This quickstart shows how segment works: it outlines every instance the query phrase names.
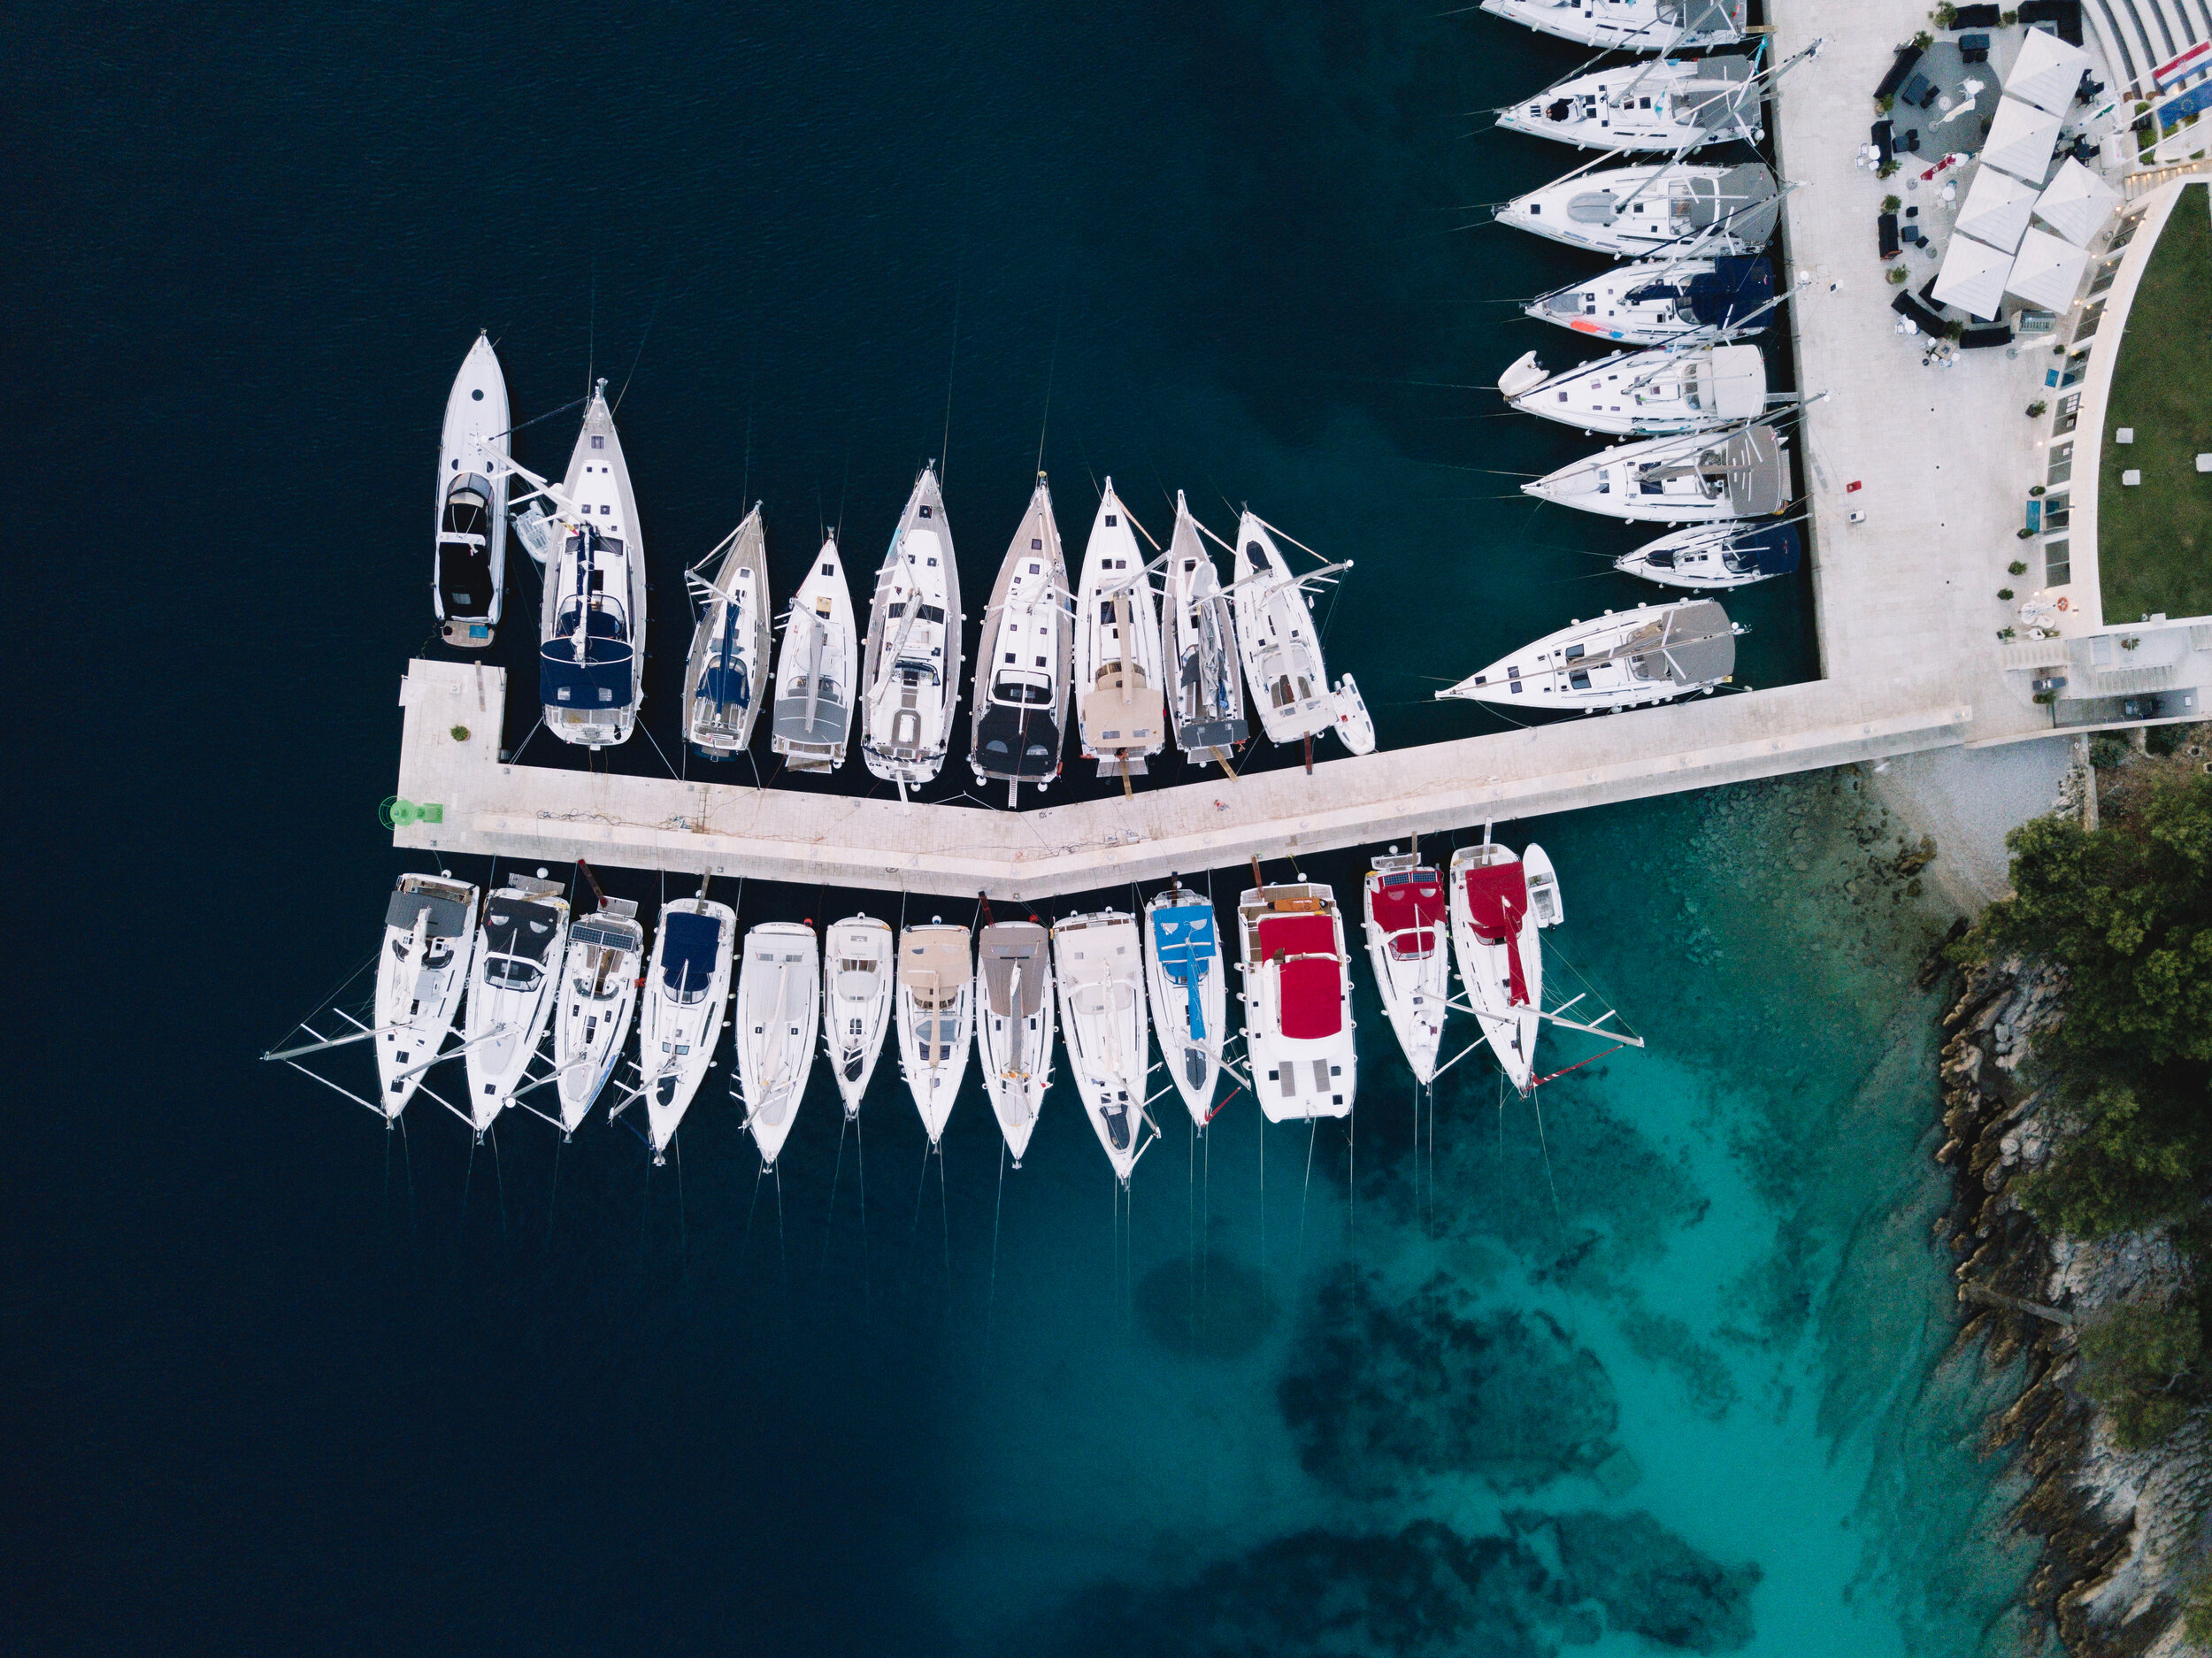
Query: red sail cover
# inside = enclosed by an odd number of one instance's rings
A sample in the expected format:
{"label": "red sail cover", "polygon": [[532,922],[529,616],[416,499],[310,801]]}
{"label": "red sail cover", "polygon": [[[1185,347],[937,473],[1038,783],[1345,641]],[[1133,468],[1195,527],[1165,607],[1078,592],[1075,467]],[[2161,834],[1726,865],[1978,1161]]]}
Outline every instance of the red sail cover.
{"label": "red sail cover", "polygon": [[1402,960],[1427,957],[1439,943],[1447,917],[1447,905],[1440,877],[1436,870],[1426,866],[1384,875],[1378,889],[1371,894],[1371,915],[1388,939],[1393,956]]}
{"label": "red sail cover", "polygon": [[1523,865],[1517,859],[1509,863],[1470,867],[1464,879],[1473,929],[1482,943],[1504,945],[1508,954],[1509,1002],[1514,1006],[1527,1006],[1529,1000],[1524,967],[1517,948],[1518,933],[1529,906]]}
{"label": "red sail cover", "polygon": [[1329,917],[1317,915],[1290,915],[1263,917],[1258,929],[1263,962],[1302,956],[1306,959],[1282,960],[1279,971],[1282,1009],[1282,1035],[1294,1040],[1317,1040],[1334,1036],[1341,1027],[1340,964],[1335,954],[1334,927]]}

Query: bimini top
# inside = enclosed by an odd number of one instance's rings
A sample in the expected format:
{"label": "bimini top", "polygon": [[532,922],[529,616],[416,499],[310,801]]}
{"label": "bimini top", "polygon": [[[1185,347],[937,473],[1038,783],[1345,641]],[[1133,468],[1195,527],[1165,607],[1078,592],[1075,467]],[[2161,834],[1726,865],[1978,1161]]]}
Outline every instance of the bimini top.
{"label": "bimini top", "polygon": [[1436,946],[1447,919],[1447,907],[1440,873],[1432,866],[1385,872],[1371,901],[1371,911],[1377,925],[1386,934],[1393,956],[1402,959],[1418,959],[1427,957]]}
{"label": "bimini top", "polygon": [[967,956],[968,931],[952,925],[910,928],[901,943],[899,973],[901,984],[912,995],[918,1008],[942,1009],[956,1006],[960,992],[970,984],[972,969]]}
{"label": "bimini top", "polygon": [[1334,1037],[1341,1028],[1340,959],[1336,955],[1333,920],[1325,915],[1271,915],[1259,920],[1258,935],[1263,962],[1279,962],[1282,1036],[1294,1040],[1310,1040]]}
{"label": "bimini top", "polygon": [[1739,55],[1709,56],[1696,62],[1694,78],[1678,85],[1673,92],[1678,106],[1687,105],[1697,127],[1703,131],[1717,131],[1745,125],[1757,126],[1761,92],[1751,81],[1755,70],[1751,58]]}
{"label": "bimini top", "polygon": [[387,926],[412,930],[424,909],[430,911],[426,936],[432,938],[456,938],[464,936],[468,930],[470,906],[458,899],[432,893],[403,889],[395,892],[388,908]]}
{"label": "bimini top", "polygon": [[1761,576],[1786,575],[1796,570],[1801,561],[1801,547],[1799,528],[1794,522],[1758,527],[1732,537],[1726,549],[1725,562],[1738,573],[1755,572]]}
{"label": "bimini top", "polygon": [[664,912],[662,921],[662,977],[665,989],[679,994],[683,1002],[695,1002],[708,992],[720,951],[722,930],[719,917],[691,911]]}
{"label": "bimini top", "polygon": [[541,645],[541,702],[544,706],[573,709],[627,708],[633,701],[634,652],[618,616],[596,608],[589,612],[589,629],[581,662],[576,661],[574,611],[563,620],[563,635]]}
{"label": "bimini top", "polygon": [[[1673,296],[1701,326],[1722,329],[1772,300],[1775,277],[1770,262],[1763,258],[1716,257],[1712,272],[1694,274]],[[1647,295],[1631,292],[1626,301],[1632,303]]]}
{"label": "bimini top", "polygon": [[1155,940],[1162,968],[1170,982],[1180,986],[1204,975],[1217,952],[1217,933],[1213,909],[1204,904],[1184,904],[1156,910],[1152,917]]}
{"label": "bimini top", "polygon": [[1525,969],[1518,948],[1518,935],[1529,906],[1524,865],[1516,860],[1505,863],[1469,865],[1464,880],[1471,925],[1478,938],[1486,945],[1503,945],[1507,950],[1509,999],[1512,1005],[1525,1006],[1529,1001]]}
{"label": "bimini top", "polygon": [[547,960],[559,922],[558,913],[549,906],[502,898],[488,905],[485,926],[488,956],[507,956],[541,963]]}
{"label": "bimini top", "polygon": [[[975,754],[986,771],[995,778],[1049,779],[1058,774],[1061,735],[1055,708],[1048,701],[1042,706],[1011,706],[997,702],[987,702],[977,725]],[[1049,687],[1010,687],[1033,689],[1048,700],[1053,695]]]}
{"label": "bimini top", "polygon": [[1746,0],[1657,0],[1657,11],[1663,24],[1688,36],[1740,36],[1745,27]]}

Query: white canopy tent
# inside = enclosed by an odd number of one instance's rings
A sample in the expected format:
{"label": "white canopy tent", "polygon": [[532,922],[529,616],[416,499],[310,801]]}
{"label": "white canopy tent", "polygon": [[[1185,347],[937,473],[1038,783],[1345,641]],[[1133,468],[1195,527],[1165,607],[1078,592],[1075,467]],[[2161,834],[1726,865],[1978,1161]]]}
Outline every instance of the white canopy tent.
{"label": "white canopy tent", "polygon": [[1985,165],[1993,165],[2039,188],[2049,175],[2053,154],[2062,125],[2058,117],[2008,96],[2001,98],[1981,158]]}
{"label": "white canopy tent", "polygon": [[2072,244],[2086,248],[2122,203],[2120,194],[2078,160],[2069,157],[2034,203],[2034,215]]}
{"label": "white canopy tent", "polygon": [[1931,292],[1937,303],[1956,306],[1984,320],[1993,319],[2001,309],[2007,274],[2013,262],[2007,253],[1981,243],[1963,234],[1955,234],[1947,249],[1942,265]]}
{"label": "white canopy tent", "polygon": [[2021,299],[2055,312],[2070,306],[2089,258],[2084,250],[2032,226],[2027,233],[2004,285],[2007,290]]}
{"label": "white canopy tent", "polygon": [[2031,211],[2037,199],[2035,190],[1993,165],[1980,165],[1956,216],[1955,228],[2009,254],[2016,250],[2029,225]]}
{"label": "white canopy tent", "polygon": [[2085,51],[2043,30],[2030,27],[2025,34],[2021,49],[2005,81],[2003,90],[2008,96],[2022,99],[2048,112],[2062,116],[2070,108],[2085,72],[2091,69],[2091,61]]}

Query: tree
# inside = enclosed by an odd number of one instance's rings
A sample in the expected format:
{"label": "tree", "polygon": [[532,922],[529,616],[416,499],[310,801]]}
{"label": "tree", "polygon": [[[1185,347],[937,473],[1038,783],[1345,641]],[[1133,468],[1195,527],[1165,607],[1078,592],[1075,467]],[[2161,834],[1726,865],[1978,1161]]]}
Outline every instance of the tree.
{"label": "tree", "polygon": [[2080,1127],[2065,1140],[2047,1167],[2029,1178],[2021,1187],[2021,1201],[2047,1231],[2085,1240],[2160,1224],[2189,1217],[2200,1205],[2199,1171],[2212,1163],[2212,1135],[2202,1111],[2188,1102],[2155,1095],[2147,1112],[2134,1089],[2123,1083],[2093,1086],[2079,1107]]}
{"label": "tree", "polygon": [[2161,1441],[2178,1427],[2203,1395],[2199,1371],[2203,1355],[2201,1325],[2194,1308],[2163,1309],[2123,1303],[2108,1309],[2079,1328],[2077,1345],[2083,1366],[2082,1391],[2110,1415],[2120,1443],[2127,1449],[2144,1449]]}

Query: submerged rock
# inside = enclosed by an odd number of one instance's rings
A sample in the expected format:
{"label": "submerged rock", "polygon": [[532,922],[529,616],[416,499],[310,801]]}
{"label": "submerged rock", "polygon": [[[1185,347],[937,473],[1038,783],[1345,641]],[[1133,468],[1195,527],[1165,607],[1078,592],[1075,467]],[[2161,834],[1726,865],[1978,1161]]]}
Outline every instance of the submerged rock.
{"label": "submerged rock", "polygon": [[1180,1255],[1152,1270],[1139,1283],[1135,1298],[1137,1317],[1148,1336],[1169,1351],[1192,1357],[1225,1359],[1245,1356],[1258,1347],[1275,1321],[1276,1307],[1256,1270],[1241,1262],[1216,1252],[1202,1256]]}
{"label": "submerged rock", "polygon": [[[1700,1653],[1730,1652],[1747,1645],[1753,1633],[1747,1599],[1763,1574],[1755,1562],[1726,1568],[1693,1548],[1646,1512],[1622,1516],[1582,1512],[1549,1517],[1567,1591],[1573,1599],[1601,1601],[1610,1625],[1670,1647]],[[1509,1520],[1520,1530],[1534,1516],[1515,1516]]]}

